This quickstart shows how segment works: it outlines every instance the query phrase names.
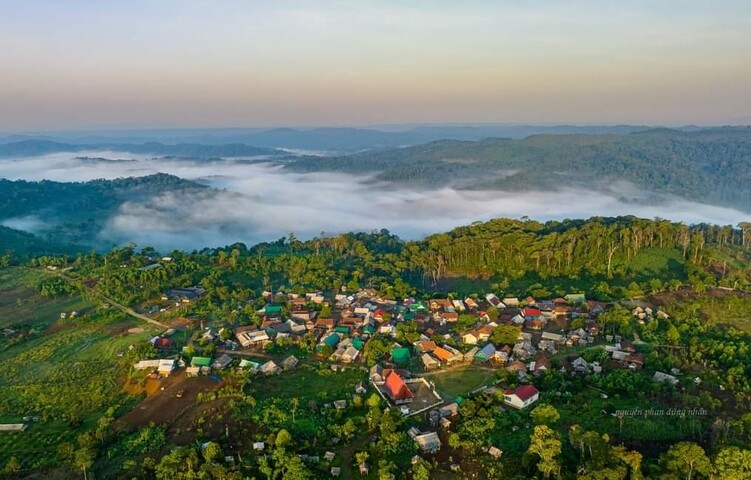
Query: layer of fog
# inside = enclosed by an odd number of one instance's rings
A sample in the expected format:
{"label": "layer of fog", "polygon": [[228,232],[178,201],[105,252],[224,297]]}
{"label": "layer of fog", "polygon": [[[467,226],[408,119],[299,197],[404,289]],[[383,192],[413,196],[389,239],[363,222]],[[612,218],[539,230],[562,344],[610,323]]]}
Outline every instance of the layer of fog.
{"label": "layer of fog", "polygon": [[[642,201],[624,201],[619,197],[636,198],[644,196],[639,188],[625,183],[611,186],[611,194],[579,190],[507,192],[458,190],[450,188],[427,189],[377,182],[372,177],[325,173],[302,174],[290,173],[270,164],[250,164],[233,160],[212,162],[153,158],[116,152],[80,152],[0,162],[0,176],[11,179],[73,181],[147,175],[161,171],[216,187],[198,194],[171,192],[123,204],[101,233],[99,241],[107,244],[133,242],[141,246],[153,246],[163,251],[178,249],[190,250],[241,242],[251,245],[263,241],[272,241],[292,233],[303,239],[349,231],[370,231],[385,228],[408,240],[494,217],[529,218],[541,220],[626,215],[648,218],[658,217],[690,223],[736,224],[749,216],[733,209],[704,205],[675,198],[661,200],[659,204],[649,205]],[[45,221],[34,217],[9,220],[19,228],[38,231]],[[94,162],[93,157],[135,160],[130,162]]]}

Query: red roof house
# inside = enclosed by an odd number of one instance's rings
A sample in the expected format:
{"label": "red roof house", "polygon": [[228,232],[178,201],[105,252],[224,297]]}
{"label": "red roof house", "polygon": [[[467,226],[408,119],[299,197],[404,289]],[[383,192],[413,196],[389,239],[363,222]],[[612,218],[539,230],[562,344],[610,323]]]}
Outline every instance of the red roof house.
{"label": "red roof house", "polygon": [[506,390],[504,393],[504,403],[513,407],[520,409],[530,406],[538,400],[540,392],[532,385],[522,385],[513,390]]}
{"label": "red roof house", "polygon": [[387,376],[384,388],[386,393],[395,404],[399,404],[411,402],[413,399],[413,395],[402,378],[397,373],[393,371]]}

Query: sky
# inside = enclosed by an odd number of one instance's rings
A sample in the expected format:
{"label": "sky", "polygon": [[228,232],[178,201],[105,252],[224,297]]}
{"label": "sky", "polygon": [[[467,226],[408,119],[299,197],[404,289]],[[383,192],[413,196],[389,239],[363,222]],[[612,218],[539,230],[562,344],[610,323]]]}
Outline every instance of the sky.
{"label": "sky", "polygon": [[0,4],[0,133],[115,128],[367,125],[397,123],[467,123],[471,122],[683,125],[751,124],[751,3],[747,0],[654,0],[404,1],[380,0],[303,1],[279,0],[264,2],[175,0],[115,2],[30,0]]}

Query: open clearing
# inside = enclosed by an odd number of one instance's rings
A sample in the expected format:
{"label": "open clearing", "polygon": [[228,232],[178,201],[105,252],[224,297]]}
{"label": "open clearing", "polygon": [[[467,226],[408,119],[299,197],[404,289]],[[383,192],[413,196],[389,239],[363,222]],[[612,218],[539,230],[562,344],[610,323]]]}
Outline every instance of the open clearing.
{"label": "open clearing", "polygon": [[471,365],[455,368],[436,371],[422,375],[426,380],[433,381],[437,391],[449,399],[458,396],[464,396],[474,390],[492,382],[496,372],[492,369]]}
{"label": "open clearing", "polygon": [[[206,376],[187,377],[183,368],[169,376],[161,379],[147,379],[144,387],[129,384],[125,386],[125,391],[130,394],[146,393],[146,398],[131,411],[118,420],[127,431],[134,430],[148,425],[152,422],[157,425],[168,425],[184,411],[196,403],[199,392],[208,392],[218,390],[224,384]],[[181,398],[176,397],[179,391],[183,392]]]}
{"label": "open clearing", "polygon": [[81,311],[94,306],[79,296],[66,296],[59,298],[48,298],[41,296],[34,287],[44,276],[39,272],[17,268],[8,268],[0,270],[0,328],[12,327],[18,325],[50,325],[56,322],[63,312],[68,314],[73,311]]}

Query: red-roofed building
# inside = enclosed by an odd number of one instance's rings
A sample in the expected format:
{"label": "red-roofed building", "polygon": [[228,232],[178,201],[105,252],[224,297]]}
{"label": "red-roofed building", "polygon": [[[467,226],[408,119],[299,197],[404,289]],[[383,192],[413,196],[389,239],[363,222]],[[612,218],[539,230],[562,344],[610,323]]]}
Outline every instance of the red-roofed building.
{"label": "red-roofed building", "polygon": [[522,315],[527,318],[532,317],[537,318],[535,317],[540,317],[542,314],[540,310],[540,309],[533,307],[527,307],[522,311]]}
{"label": "red-roofed building", "polygon": [[153,344],[155,348],[162,349],[167,349],[171,347],[172,346],[172,342],[168,339],[163,337],[160,337],[155,340]]}
{"label": "red-roofed building", "polygon": [[515,408],[520,409],[526,408],[534,403],[538,400],[540,392],[532,385],[522,385],[513,390],[506,390],[504,393],[504,403]]}
{"label": "red-roofed building", "polygon": [[389,398],[396,404],[401,404],[411,402],[413,399],[413,395],[402,378],[397,373],[392,371],[387,377],[384,385],[385,391]]}

